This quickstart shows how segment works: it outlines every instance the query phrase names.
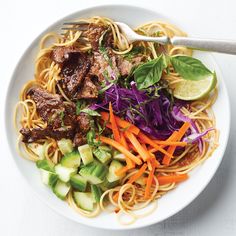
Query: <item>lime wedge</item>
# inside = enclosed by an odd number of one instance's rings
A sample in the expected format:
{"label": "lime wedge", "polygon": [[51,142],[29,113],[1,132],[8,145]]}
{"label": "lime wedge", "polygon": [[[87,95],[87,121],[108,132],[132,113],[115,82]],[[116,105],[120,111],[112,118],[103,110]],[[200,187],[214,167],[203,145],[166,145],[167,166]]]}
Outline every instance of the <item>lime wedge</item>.
{"label": "lime wedge", "polygon": [[172,85],[173,93],[174,97],[175,97],[182,100],[196,100],[204,97],[210,93],[215,87],[217,83],[217,80],[215,72],[213,75],[205,79],[196,81],[188,80],[183,80],[177,83]]}

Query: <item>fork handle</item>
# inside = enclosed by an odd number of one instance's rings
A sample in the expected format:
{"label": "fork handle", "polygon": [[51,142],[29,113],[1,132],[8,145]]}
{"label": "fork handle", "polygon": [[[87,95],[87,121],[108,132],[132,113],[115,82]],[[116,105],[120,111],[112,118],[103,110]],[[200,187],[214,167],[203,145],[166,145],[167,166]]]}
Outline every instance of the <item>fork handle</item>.
{"label": "fork handle", "polygon": [[236,55],[236,41],[230,40],[223,40],[207,39],[195,38],[187,37],[183,37],[175,36],[170,39],[170,43],[177,46],[185,46],[189,48],[200,50],[204,50],[209,51]]}

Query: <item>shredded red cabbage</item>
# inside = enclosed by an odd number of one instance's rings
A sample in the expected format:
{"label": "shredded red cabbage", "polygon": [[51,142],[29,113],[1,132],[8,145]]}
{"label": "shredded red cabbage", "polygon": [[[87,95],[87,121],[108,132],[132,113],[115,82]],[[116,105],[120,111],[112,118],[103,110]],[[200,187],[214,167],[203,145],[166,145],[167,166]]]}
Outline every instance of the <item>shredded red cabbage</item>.
{"label": "shredded red cabbage", "polygon": [[96,110],[97,109],[108,110],[108,105],[111,101],[115,114],[125,119],[134,124],[147,134],[155,138],[163,140],[167,139],[174,131],[179,129],[182,126],[183,122],[190,122],[191,128],[183,139],[188,142],[198,142],[200,152],[202,152],[203,145],[202,136],[203,136],[212,129],[207,130],[203,133],[199,133],[199,131],[193,120],[185,116],[181,111],[182,106],[188,107],[188,103],[175,99],[171,104],[171,98],[165,89],[159,88],[157,96],[153,91],[158,87],[151,88],[147,91],[137,89],[135,82],[131,82],[131,88],[129,89],[121,87],[116,84],[114,84],[104,92],[104,96],[99,104],[97,103],[90,106],[90,109]]}

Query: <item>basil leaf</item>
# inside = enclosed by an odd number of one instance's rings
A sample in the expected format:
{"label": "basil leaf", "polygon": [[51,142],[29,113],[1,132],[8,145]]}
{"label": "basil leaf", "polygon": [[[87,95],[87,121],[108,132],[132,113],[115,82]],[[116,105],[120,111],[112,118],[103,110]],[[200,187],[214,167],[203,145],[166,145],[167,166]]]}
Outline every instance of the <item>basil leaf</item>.
{"label": "basil leaf", "polygon": [[167,64],[165,56],[162,54],[157,58],[153,60],[147,62],[139,66],[134,72],[134,77],[137,84],[137,88],[140,89],[144,89],[149,87],[153,85],[158,82],[161,78],[163,69],[167,68]]}
{"label": "basil leaf", "polygon": [[170,57],[171,64],[172,64],[175,70],[183,79],[188,80],[196,80],[194,81],[206,79],[208,77],[213,75],[211,71],[199,60],[191,57],[185,56],[173,56],[175,57]]}
{"label": "basil leaf", "polygon": [[96,111],[92,110],[88,108],[85,108],[80,111],[81,112],[86,113],[91,116],[102,116]]}

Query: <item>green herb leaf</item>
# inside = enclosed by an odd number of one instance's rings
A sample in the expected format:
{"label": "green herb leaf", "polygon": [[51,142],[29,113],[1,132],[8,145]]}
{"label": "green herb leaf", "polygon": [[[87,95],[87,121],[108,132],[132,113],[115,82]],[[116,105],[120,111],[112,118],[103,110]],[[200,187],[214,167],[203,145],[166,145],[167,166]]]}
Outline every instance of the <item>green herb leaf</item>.
{"label": "green herb leaf", "polygon": [[76,104],[76,115],[79,115],[81,108],[82,102],[81,101],[77,101]]}
{"label": "green herb leaf", "polygon": [[212,72],[199,60],[198,59],[187,56],[172,56],[174,57],[170,57],[170,61],[173,66],[175,70],[183,79],[188,80],[193,80],[197,81],[198,80],[202,80],[207,78],[210,76],[212,76]]}
{"label": "green herb leaf", "polygon": [[91,116],[102,116],[96,111],[92,110],[88,108],[83,108],[85,109],[80,110],[80,112],[83,112]]}
{"label": "green herb leaf", "polygon": [[92,146],[94,145],[95,136],[95,132],[92,128],[88,133],[87,131],[86,140],[87,138],[87,143]]}
{"label": "green herb leaf", "polygon": [[62,126],[62,127],[66,126],[64,124],[64,115],[65,117],[64,111],[61,111],[59,115],[61,120]]}
{"label": "green herb leaf", "polygon": [[143,53],[145,49],[143,46],[135,46],[137,47],[133,47],[131,51],[123,55],[125,59],[129,61],[133,59],[133,57],[141,53],[143,54]]}
{"label": "green herb leaf", "polygon": [[144,89],[149,87],[157,83],[161,78],[163,70],[167,67],[167,63],[166,58],[163,54],[157,58],[153,60],[147,62],[139,66],[134,72],[134,77],[137,84],[137,88],[140,89]]}

